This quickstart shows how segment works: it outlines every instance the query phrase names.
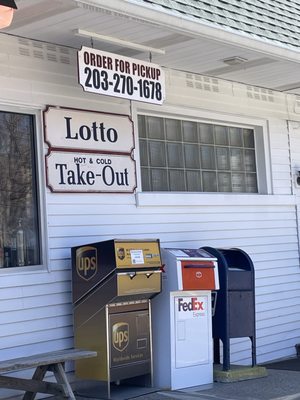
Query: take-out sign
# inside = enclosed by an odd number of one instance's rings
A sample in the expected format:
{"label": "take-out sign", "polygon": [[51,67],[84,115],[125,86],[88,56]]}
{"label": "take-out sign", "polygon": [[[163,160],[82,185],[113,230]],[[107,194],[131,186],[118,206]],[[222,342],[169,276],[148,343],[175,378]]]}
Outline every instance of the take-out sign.
{"label": "take-out sign", "polygon": [[135,161],[128,155],[102,154],[65,152],[60,150],[58,151],[51,151],[46,157],[47,179],[47,185],[52,192],[109,192],[132,193],[136,186]]}

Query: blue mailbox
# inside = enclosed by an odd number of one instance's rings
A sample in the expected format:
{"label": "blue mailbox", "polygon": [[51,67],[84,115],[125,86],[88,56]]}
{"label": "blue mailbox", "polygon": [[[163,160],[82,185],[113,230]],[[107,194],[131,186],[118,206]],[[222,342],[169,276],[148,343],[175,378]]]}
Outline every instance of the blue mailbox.
{"label": "blue mailbox", "polygon": [[254,267],[252,261],[245,251],[236,248],[224,249],[218,249],[210,247],[204,247],[202,248],[218,259],[218,265],[220,289],[218,294],[215,311],[212,322],[214,343],[214,363],[220,363],[220,339],[223,344],[223,370],[227,372],[230,368],[230,338],[250,337],[252,348],[252,366],[256,365],[256,341],[255,306],[255,282]]}

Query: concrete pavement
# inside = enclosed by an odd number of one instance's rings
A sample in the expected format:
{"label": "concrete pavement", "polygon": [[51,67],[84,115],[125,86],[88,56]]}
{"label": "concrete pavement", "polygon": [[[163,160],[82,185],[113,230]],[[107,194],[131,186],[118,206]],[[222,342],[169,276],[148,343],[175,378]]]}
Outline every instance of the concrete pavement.
{"label": "concrete pavement", "polygon": [[[111,400],[127,400],[131,399],[142,400],[237,400],[300,400],[300,371],[295,371],[268,369],[266,377],[252,379],[236,382],[225,383],[215,382],[207,387],[196,387],[177,391],[159,390],[153,392],[147,393],[142,389],[133,390],[120,387],[111,389]],[[84,400],[105,399],[104,393],[95,389],[81,393],[78,389],[76,396],[76,400]]]}

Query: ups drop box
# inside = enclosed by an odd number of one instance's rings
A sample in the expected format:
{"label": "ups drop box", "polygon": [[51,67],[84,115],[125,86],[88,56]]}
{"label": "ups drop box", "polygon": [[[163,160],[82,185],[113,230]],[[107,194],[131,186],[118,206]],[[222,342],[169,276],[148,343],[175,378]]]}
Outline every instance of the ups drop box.
{"label": "ups drop box", "polygon": [[108,382],[108,394],[110,382],[117,381],[142,375],[150,374],[152,379],[152,348],[150,326],[151,314],[150,299],[161,292],[161,275],[162,267],[159,241],[155,239],[151,240],[125,240],[113,239],[111,240],[78,246],[71,249],[72,255],[72,292],[74,311],[74,334],[76,347],[97,351],[98,356],[92,359],[76,361],[76,375],[81,378],[104,381]]}
{"label": "ups drop box", "polygon": [[128,300],[127,296],[142,297],[148,298],[161,291],[161,282],[160,278],[161,266],[161,259],[159,243],[157,240],[149,241],[140,241],[110,240],[72,248],[72,264],[73,272],[72,276],[73,286],[73,303],[75,304],[92,291],[102,282],[110,281],[111,287],[111,296],[121,297],[124,296]]}

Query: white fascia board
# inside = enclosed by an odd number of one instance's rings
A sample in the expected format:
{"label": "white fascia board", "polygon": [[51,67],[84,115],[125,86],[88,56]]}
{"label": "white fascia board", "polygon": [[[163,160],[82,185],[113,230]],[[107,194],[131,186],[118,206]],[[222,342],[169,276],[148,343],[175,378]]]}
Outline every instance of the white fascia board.
{"label": "white fascia board", "polygon": [[229,43],[235,46],[250,50],[256,51],[270,56],[293,62],[300,63],[300,48],[299,50],[285,46],[279,42],[273,44],[272,42],[246,33],[234,31],[230,33],[229,28],[216,27],[204,21],[199,20],[195,21],[192,17],[187,16],[183,18],[181,15],[172,14],[172,11],[163,10],[162,8],[156,9],[147,5],[135,0],[115,0],[109,4],[106,0],[74,0],[78,5],[83,4],[100,9],[109,11],[118,15],[125,15],[129,18],[133,19],[137,19],[142,22],[170,29],[191,36],[191,38],[202,37],[222,43]]}

